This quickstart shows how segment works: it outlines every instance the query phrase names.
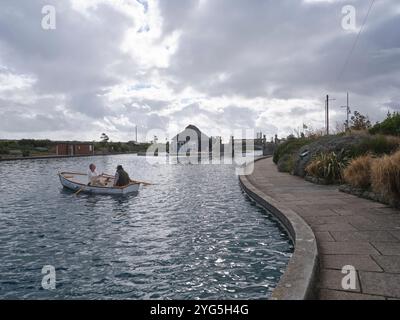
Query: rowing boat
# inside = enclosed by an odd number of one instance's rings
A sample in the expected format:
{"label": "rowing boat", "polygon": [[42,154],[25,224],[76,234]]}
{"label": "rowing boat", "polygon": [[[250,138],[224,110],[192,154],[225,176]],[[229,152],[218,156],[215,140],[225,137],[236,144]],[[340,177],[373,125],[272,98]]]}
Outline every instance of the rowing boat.
{"label": "rowing boat", "polygon": [[140,183],[136,182],[132,182],[128,185],[123,187],[114,187],[114,178],[110,177],[104,177],[100,178],[104,185],[105,186],[101,186],[97,185],[96,186],[88,185],[87,182],[88,179],[87,174],[67,172],[58,173],[62,186],[70,190],[78,192],[95,194],[108,195],[124,195],[134,193],[139,191]]}

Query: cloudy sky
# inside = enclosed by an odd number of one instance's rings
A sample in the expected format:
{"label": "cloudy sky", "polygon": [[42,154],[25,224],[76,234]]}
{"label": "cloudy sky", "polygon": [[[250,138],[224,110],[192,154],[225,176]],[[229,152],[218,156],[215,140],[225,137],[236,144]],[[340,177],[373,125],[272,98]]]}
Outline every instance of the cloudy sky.
{"label": "cloudy sky", "polygon": [[[396,0],[376,0],[358,42],[354,42],[370,6],[371,0],[77,0],[0,0],[0,138],[36,138],[98,140],[102,132],[106,132],[113,141],[134,139],[134,129],[137,124],[141,141],[152,128],[164,131],[169,138],[188,124],[198,125],[204,132],[225,136],[239,128],[261,130],[269,137],[275,134],[286,135],[305,124],[317,130],[324,126],[324,96],[328,93],[337,100],[332,102],[331,126],[344,121],[345,111],[339,107],[345,105],[346,91],[351,93],[351,104],[374,121],[381,120],[389,109],[400,110],[400,2]],[[356,29],[346,31],[342,26],[342,7],[350,4],[356,8]],[[51,4],[56,8],[56,30],[42,29],[42,7]],[[358,43],[350,56],[354,43]]]}

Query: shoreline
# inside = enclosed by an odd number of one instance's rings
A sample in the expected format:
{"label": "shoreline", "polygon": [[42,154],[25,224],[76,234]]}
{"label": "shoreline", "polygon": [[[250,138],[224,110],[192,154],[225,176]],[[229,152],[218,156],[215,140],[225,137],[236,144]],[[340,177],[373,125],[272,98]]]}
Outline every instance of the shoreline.
{"label": "shoreline", "polygon": [[[246,176],[239,176],[240,185],[246,194],[254,201],[260,205],[269,212],[277,219],[287,232],[293,243],[294,249],[293,254],[286,267],[285,271],[272,294],[271,300],[309,300],[315,298],[315,285],[318,266],[318,251],[316,239],[314,233],[304,220],[295,212],[261,191],[260,189],[256,188]],[[255,159],[255,163],[271,158],[271,156]]]}
{"label": "shoreline", "polygon": [[[315,261],[306,257],[311,253],[299,251],[299,243],[295,242],[295,253],[272,296],[273,299],[302,299],[300,295],[294,295],[298,287],[289,283],[286,287],[287,279],[303,278],[303,285],[307,285],[305,274],[311,275],[310,269],[316,270],[316,275],[309,278],[308,284],[315,294],[315,299],[326,300],[387,300],[400,299],[400,211],[385,205],[344,193],[339,191],[337,186],[316,185],[286,173],[279,172],[272,160],[264,158],[256,161],[254,171],[251,175],[241,178],[257,196],[255,200],[268,209],[272,206],[273,212],[284,224],[289,220],[288,226],[293,225],[289,215],[296,215],[305,223],[315,236],[317,248]],[[342,281],[351,275],[354,279],[354,284],[344,287]],[[304,261],[303,267],[299,264],[297,269],[292,267],[297,253],[300,260]],[[302,237],[299,233],[296,237]]]}
{"label": "shoreline", "polygon": [[144,156],[140,153],[134,152],[136,153],[119,153],[101,154],[81,155],[68,156],[56,155],[36,156],[24,157],[4,158],[0,158],[0,162],[13,161],[32,160],[36,160],[57,159],[64,159],[73,158],[94,157],[104,156],[123,155],[131,155]]}

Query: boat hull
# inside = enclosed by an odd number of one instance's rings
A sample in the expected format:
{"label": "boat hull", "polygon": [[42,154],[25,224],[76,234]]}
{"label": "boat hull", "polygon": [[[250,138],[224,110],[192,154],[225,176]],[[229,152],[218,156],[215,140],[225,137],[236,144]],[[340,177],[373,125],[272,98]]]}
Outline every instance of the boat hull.
{"label": "boat hull", "polygon": [[123,187],[110,187],[90,186],[73,180],[70,178],[76,176],[74,175],[87,176],[82,174],[66,173],[65,172],[59,174],[60,181],[63,187],[72,191],[77,191],[81,190],[80,192],[84,193],[104,195],[125,195],[138,192],[139,190],[140,184],[136,183],[131,183],[130,185]]}

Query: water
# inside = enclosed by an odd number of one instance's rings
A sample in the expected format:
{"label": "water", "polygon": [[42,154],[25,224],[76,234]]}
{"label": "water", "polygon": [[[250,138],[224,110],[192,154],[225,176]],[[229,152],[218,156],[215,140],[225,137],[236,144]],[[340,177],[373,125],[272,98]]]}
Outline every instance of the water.
{"label": "water", "polygon": [[[161,165],[149,164],[145,158],[128,155],[104,157],[0,162],[0,298],[35,299],[264,299],[268,297],[283,273],[292,252],[293,248],[285,232],[269,214],[251,202],[241,190],[233,166],[227,165],[214,166],[204,165]],[[56,175],[59,170],[85,172],[89,162],[95,162],[100,172],[113,173],[117,164],[122,164],[132,177],[157,183],[153,186],[140,188],[139,194],[121,198],[107,196],[76,195],[62,188]],[[56,290],[46,290],[42,288],[42,267],[50,264],[56,268]]]}

